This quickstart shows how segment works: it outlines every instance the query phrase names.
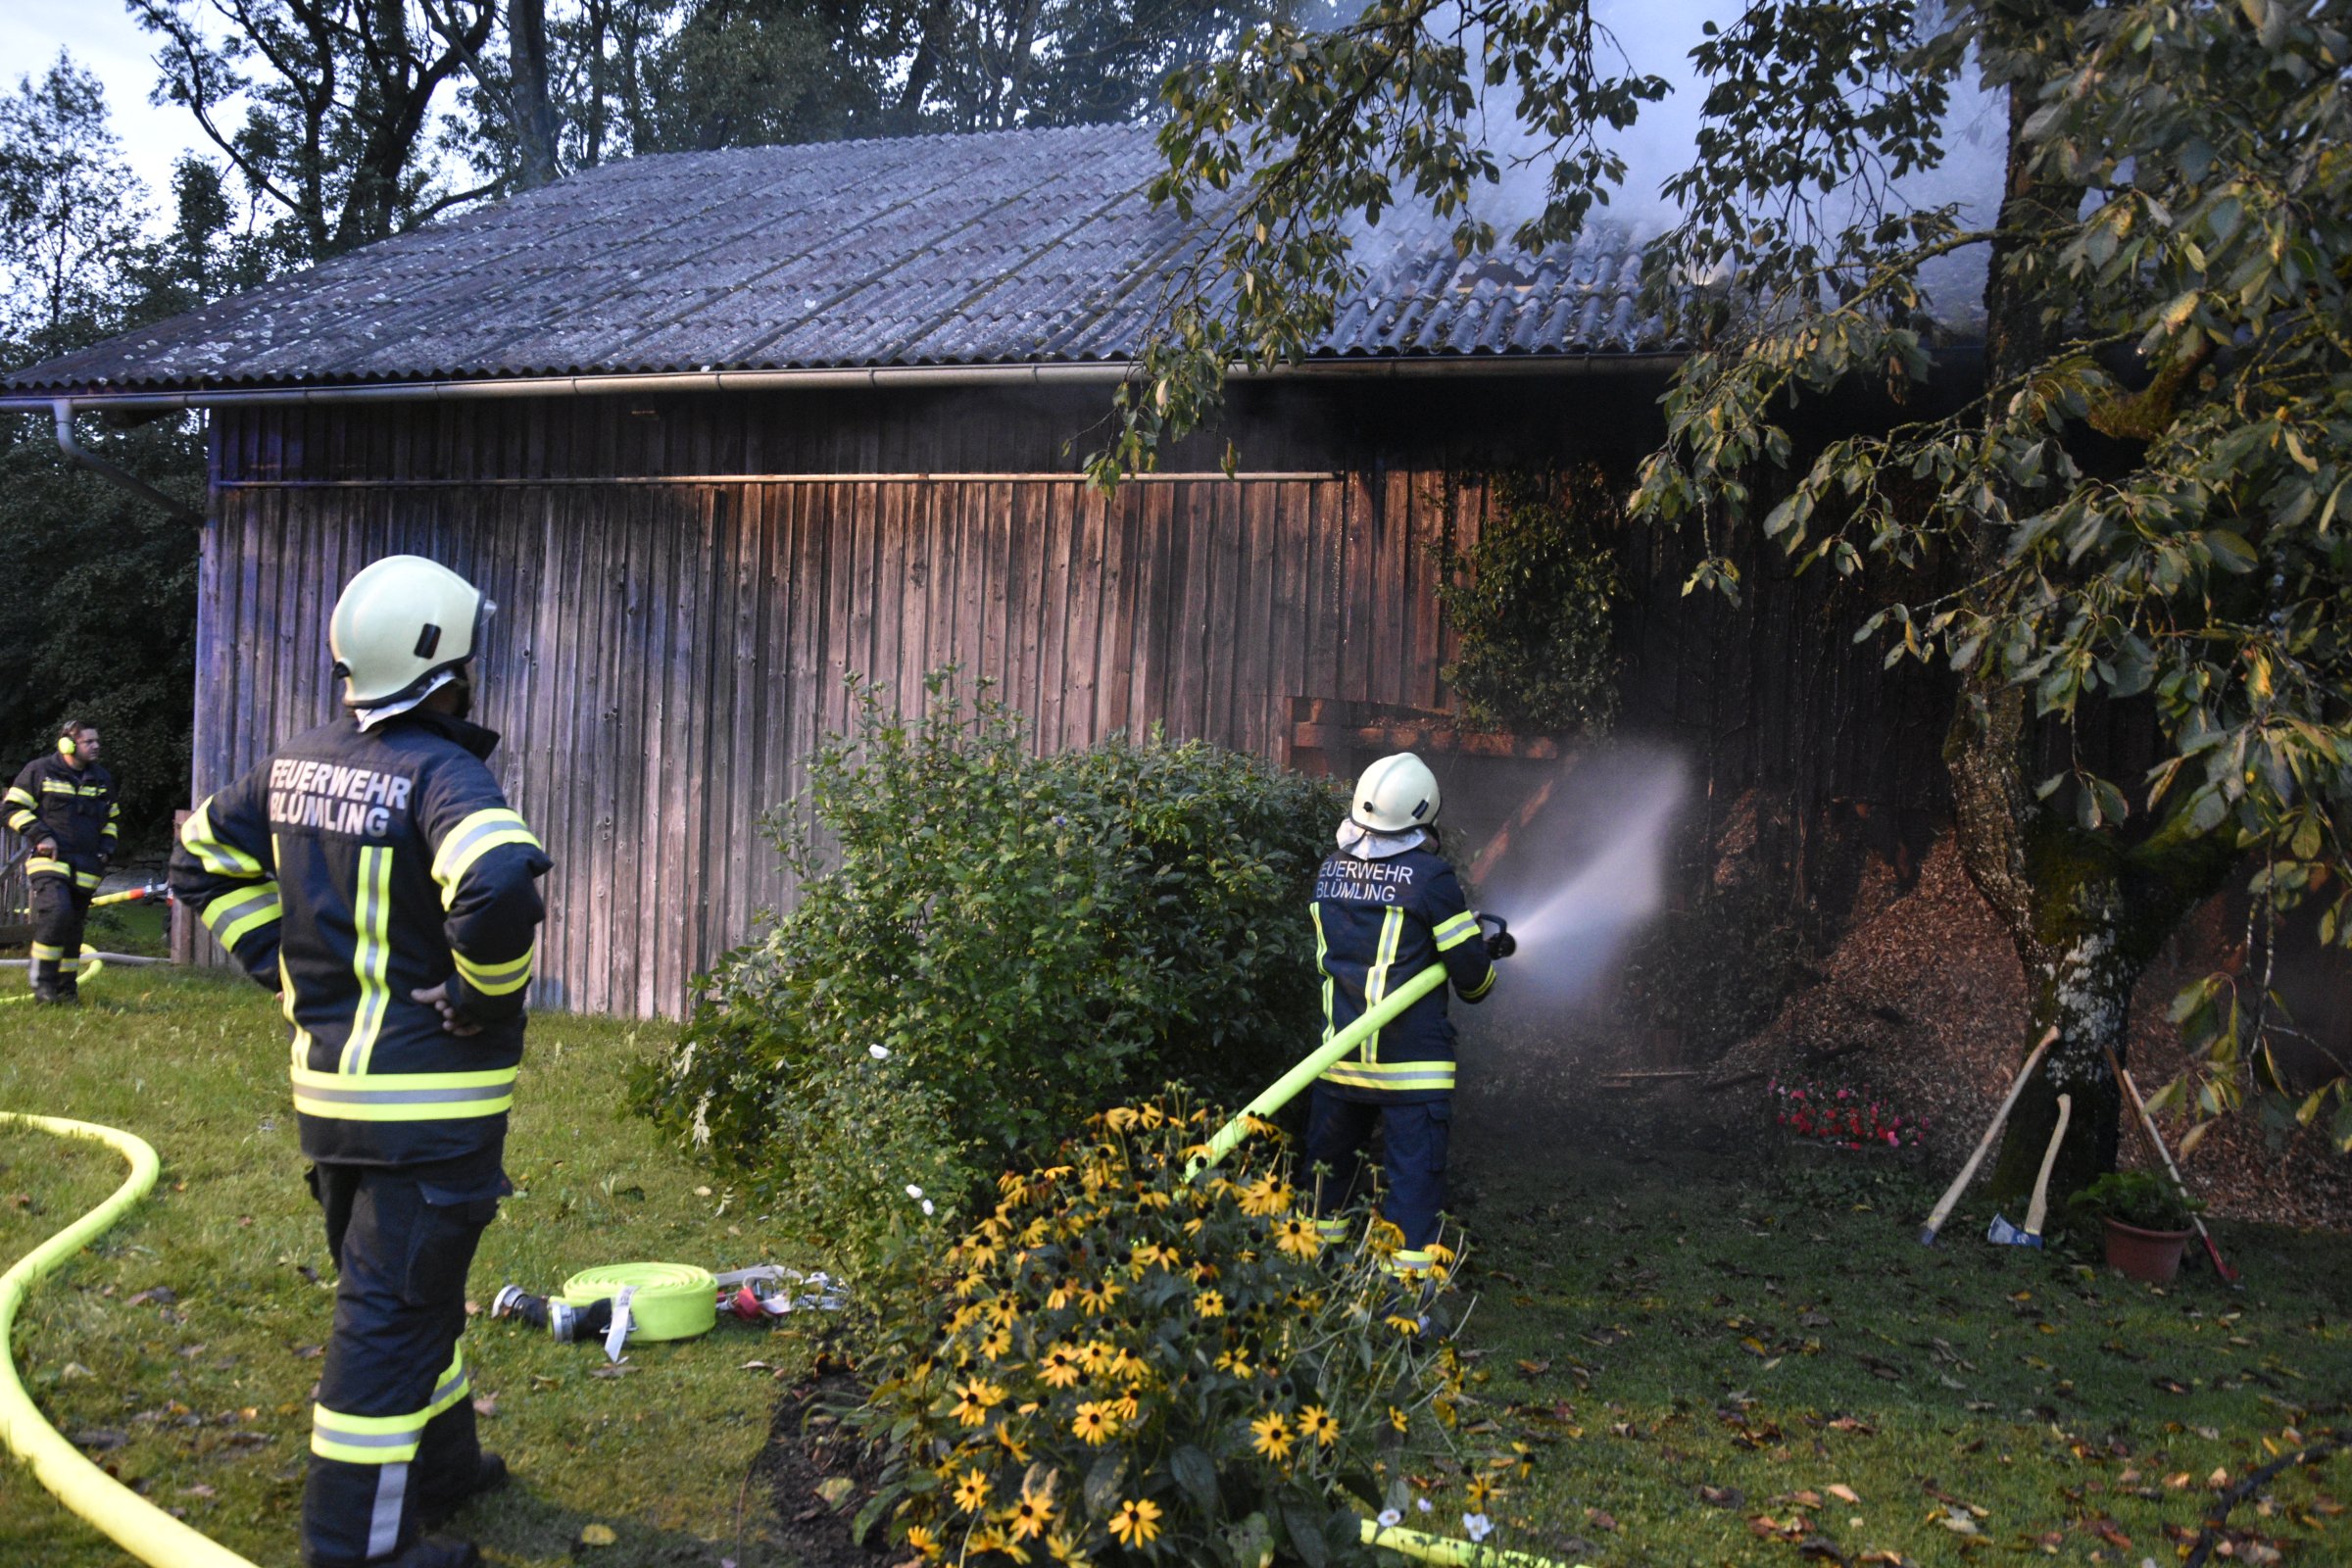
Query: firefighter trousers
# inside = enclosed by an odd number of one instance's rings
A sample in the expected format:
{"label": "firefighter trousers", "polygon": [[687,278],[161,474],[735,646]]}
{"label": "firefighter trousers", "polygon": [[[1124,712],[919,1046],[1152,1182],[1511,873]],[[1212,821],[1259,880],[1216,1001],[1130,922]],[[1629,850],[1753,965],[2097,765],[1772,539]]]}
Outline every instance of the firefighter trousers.
{"label": "firefighter trousers", "polygon": [[1352,1199],[1363,1175],[1362,1152],[1377,1124],[1383,1137],[1381,1215],[1403,1233],[1403,1248],[1393,1260],[1399,1270],[1427,1269],[1446,1200],[1446,1182],[1451,1106],[1449,1099],[1411,1102],[1372,1102],[1342,1098],[1321,1082],[1314,1087],[1308,1119],[1306,1152],[1310,1166],[1317,1167],[1314,1213],[1328,1240],[1336,1240],[1345,1223],[1336,1218]]}
{"label": "firefighter trousers", "polygon": [[422,1516],[444,1511],[471,1492],[482,1461],[462,1345],[466,1274],[480,1237],[497,1210],[497,1190],[438,1187],[397,1168],[321,1163],[309,1178],[324,1213],[329,1250],[338,1271],[334,1318],[314,1410],[312,1454],[302,1507],[303,1560],[317,1568],[351,1568],[396,1556],[420,1537]]}
{"label": "firefighter trousers", "polygon": [[32,928],[29,969],[30,985],[38,992],[71,996],[76,994],[87,914],[95,889],[79,887],[74,876],[46,873],[31,877],[27,890]]}

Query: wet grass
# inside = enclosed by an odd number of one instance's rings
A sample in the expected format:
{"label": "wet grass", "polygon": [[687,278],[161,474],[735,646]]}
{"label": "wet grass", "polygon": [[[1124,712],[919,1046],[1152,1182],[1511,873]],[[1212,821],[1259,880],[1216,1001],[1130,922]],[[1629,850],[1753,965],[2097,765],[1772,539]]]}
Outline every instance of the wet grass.
{"label": "wet grass", "polygon": [[[1762,1170],[1750,1161],[1579,1165],[1473,1169],[1475,1270],[1483,1295],[1465,1335],[1486,1415],[1532,1441],[1537,1466],[1491,1509],[1513,1543],[1574,1560],[1620,1565],[1870,1563],[1929,1568],[2033,1560],[2130,1565],[2178,1563],[2223,1487],[2321,1430],[2352,1424],[2351,1239],[2232,1226],[2221,1238],[2247,1280],[2232,1293],[2200,1268],[2165,1290],[2130,1282],[2073,1253],[1984,1246],[1984,1213],[1958,1215],[1933,1251],[1913,1240],[1936,1192],[1917,1176],[1832,1164]],[[2352,1458],[2289,1472],[2232,1512],[2224,1562],[2352,1562],[2352,1535],[2334,1499],[2352,1494]]]}
{"label": "wet grass", "polygon": [[[152,968],[101,976],[78,1013],[0,1005],[0,1106],[97,1121],[132,1130],[158,1148],[164,1172],[155,1195],[86,1253],[35,1290],[16,1333],[20,1372],[52,1422],[147,1497],[260,1564],[291,1564],[313,1385],[333,1300],[320,1225],[306,1189],[283,1081],[284,1034],[265,996],[241,982]],[[730,1322],[700,1343],[635,1348],[621,1376],[600,1376],[601,1352],[483,1319],[467,1335],[485,1443],[510,1457],[517,1484],[469,1509],[456,1524],[503,1564],[565,1563],[588,1525],[609,1526],[618,1543],[593,1554],[600,1565],[776,1563],[763,1490],[742,1482],[764,1439],[777,1386],[767,1368],[801,1365],[798,1337]],[[535,1018],[507,1162],[518,1190],[483,1240],[470,1294],[484,1304],[503,1280],[548,1291],[580,1266],[644,1257],[736,1267],[769,1256],[773,1229],[729,1207],[725,1191],[619,1107],[626,1064],[667,1036],[662,1027],[555,1015]],[[12,1261],[113,1191],[124,1170],[111,1151],[0,1128],[0,1259]],[[10,1463],[0,1466],[0,1559],[72,1568],[128,1560]]]}

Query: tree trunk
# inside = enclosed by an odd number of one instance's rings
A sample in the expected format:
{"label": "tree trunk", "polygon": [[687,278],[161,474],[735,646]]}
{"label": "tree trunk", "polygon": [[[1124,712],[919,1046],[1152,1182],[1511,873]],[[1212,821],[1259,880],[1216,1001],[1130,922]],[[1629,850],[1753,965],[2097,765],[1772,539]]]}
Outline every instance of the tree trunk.
{"label": "tree trunk", "polygon": [[548,48],[545,0],[511,0],[509,23],[510,62],[514,117],[517,147],[517,186],[524,190],[553,183],[559,176],[556,120],[549,89]]}

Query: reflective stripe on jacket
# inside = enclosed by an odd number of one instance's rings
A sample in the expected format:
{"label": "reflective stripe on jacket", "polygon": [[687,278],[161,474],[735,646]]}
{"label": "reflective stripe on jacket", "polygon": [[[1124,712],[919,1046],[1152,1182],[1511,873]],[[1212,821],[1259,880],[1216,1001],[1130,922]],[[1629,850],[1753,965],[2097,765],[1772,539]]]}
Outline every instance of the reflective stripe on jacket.
{"label": "reflective stripe on jacket", "polygon": [[[1319,869],[1313,911],[1323,982],[1324,1040],[1349,1025],[1400,984],[1432,963],[1444,963],[1453,990],[1467,1002],[1480,1001],[1494,985],[1494,970],[1480,930],[1449,862],[1423,847],[1375,859],[1337,852]],[[1455,1034],[1443,986],[1419,1000],[1348,1056],[1326,1071],[1320,1082],[1348,1099],[1399,1102],[1429,1101],[1450,1094],[1454,1081]]]}
{"label": "reflective stripe on jacket", "polygon": [[28,844],[47,838],[55,842],[55,857],[27,853],[24,863],[27,876],[54,875],[66,877],[87,891],[98,887],[104,860],[114,853],[120,823],[114,777],[95,760],[77,769],[62,754],[50,753],[33,759],[0,798],[0,819]]}
{"label": "reflective stripe on jacket", "polygon": [[[264,985],[280,992],[292,1035],[291,1075],[304,1151],[314,1160],[404,1165],[466,1157],[501,1141],[521,1053],[524,1001],[543,908],[535,882],[552,864],[522,817],[510,808],[484,761],[498,739],[491,731],[438,713],[409,712],[364,732],[348,717],[292,738],[252,771],[204,801],[183,824],[170,872],[173,890],[236,960]],[[477,1035],[454,1036],[413,992],[440,985]]]}

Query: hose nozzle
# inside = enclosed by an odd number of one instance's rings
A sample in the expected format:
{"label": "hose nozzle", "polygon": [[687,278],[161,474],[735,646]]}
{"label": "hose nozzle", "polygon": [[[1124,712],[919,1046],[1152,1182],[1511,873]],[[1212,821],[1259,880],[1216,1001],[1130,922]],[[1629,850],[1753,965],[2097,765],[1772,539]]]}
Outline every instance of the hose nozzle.
{"label": "hose nozzle", "polygon": [[528,1327],[548,1330],[559,1343],[601,1339],[610,1327],[612,1307],[611,1298],[601,1298],[584,1307],[575,1307],[562,1300],[533,1295],[511,1283],[501,1289],[491,1304],[492,1319],[515,1319]]}
{"label": "hose nozzle", "polygon": [[1498,914],[1481,912],[1476,917],[1486,944],[1489,956],[1494,959],[1507,958],[1516,953],[1517,941],[1509,932],[1506,919]]}

